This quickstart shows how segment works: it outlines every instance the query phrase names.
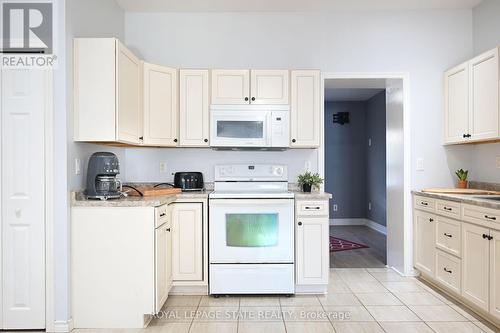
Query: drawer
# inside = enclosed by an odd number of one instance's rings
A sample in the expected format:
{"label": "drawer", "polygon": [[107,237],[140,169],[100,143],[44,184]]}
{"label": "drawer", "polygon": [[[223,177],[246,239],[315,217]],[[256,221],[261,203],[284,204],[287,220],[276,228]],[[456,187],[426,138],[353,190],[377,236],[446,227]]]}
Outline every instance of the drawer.
{"label": "drawer", "polygon": [[435,212],[435,199],[430,198],[422,196],[415,195],[414,198],[414,208],[431,212]]}
{"label": "drawer", "polygon": [[436,280],[442,285],[455,293],[460,294],[461,290],[461,260],[449,254],[439,250],[436,250]]}
{"label": "drawer", "polygon": [[444,251],[459,257],[461,256],[461,222],[455,220],[439,217],[438,216],[436,226],[436,247]]}
{"label": "drawer", "polygon": [[328,203],[330,202],[326,200],[324,201],[296,201],[296,214],[300,216],[308,215],[321,216],[329,216],[329,208]]}
{"label": "drawer", "polygon": [[462,219],[465,221],[482,225],[491,228],[496,229],[500,229],[500,210],[493,209],[474,205],[462,204]]}
{"label": "drawer", "polygon": [[169,220],[168,217],[168,205],[163,205],[155,208],[155,228],[159,227],[160,226]]}
{"label": "drawer", "polygon": [[436,213],[449,217],[459,219],[461,218],[461,209],[460,211],[461,206],[459,202],[455,202],[442,200],[436,200]]}

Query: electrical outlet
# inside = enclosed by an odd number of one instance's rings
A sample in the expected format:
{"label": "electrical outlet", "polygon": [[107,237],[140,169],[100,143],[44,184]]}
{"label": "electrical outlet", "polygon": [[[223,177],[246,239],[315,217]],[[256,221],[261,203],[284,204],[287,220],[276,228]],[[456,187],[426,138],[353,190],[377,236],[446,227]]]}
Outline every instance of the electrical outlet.
{"label": "electrical outlet", "polygon": [[333,206],[333,211],[338,211],[338,206],[339,205],[335,204]]}
{"label": "electrical outlet", "polygon": [[500,156],[497,156],[496,159],[496,168],[499,168],[500,170]]}
{"label": "electrical outlet", "polygon": [[81,173],[81,159],[77,158],[75,158],[75,175],[80,175]]}
{"label": "electrical outlet", "polygon": [[422,158],[418,158],[416,161],[416,171],[424,171],[424,159]]}
{"label": "electrical outlet", "polygon": [[372,207],[372,203],[370,201],[368,204],[368,208],[371,212]]}
{"label": "electrical outlet", "polygon": [[160,162],[159,167],[159,172],[162,173],[167,173],[167,166],[166,162]]}

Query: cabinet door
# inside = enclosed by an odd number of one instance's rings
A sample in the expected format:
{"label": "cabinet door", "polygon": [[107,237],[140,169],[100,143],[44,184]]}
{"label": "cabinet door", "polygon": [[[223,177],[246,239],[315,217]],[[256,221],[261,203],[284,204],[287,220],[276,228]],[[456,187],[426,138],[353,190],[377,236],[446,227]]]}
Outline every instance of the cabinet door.
{"label": "cabinet door", "polygon": [[251,82],[251,104],[289,104],[289,70],[252,70],[250,84]]}
{"label": "cabinet door", "polygon": [[172,210],[172,275],[173,281],[199,281],[203,280],[203,257],[202,236],[203,232],[202,223],[202,203],[174,203]]}
{"label": "cabinet door", "polygon": [[169,287],[169,272],[168,261],[171,256],[171,252],[169,240],[170,228],[167,222],[155,230],[155,309],[157,314],[160,310],[168,297]]}
{"label": "cabinet door", "polygon": [[[116,132],[116,140],[120,142],[135,144],[143,143],[140,138],[143,134],[142,117],[141,92],[141,61],[119,41],[116,41],[116,123],[117,127]],[[98,117],[95,121],[99,121]]]}
{"label": "cabinet door", "polygon": [[434,215],[415,210],[414,213],[414,266],[423,273],[431,277],[435,277],[435,250],[436,218]]}
{"label": "cabinet door", "polygon": [[491,230],[490,234],[493,238],[490,242],[490,313],[494,316],[500,319],[500,232]]}
{"label": "cabinet door", "polygon": [[327,284],[329,275],[329,224],[328,219],[324,218],[313,217],[303,218],[297,218],[296,227],[296,266],[297,284],[307,285],[314,284]]}
{"label": "cabinet door", "polygon": [[444,122],[444,142],[450,144],[463,142],[469,140],[463,136],[469,134],[469,66],[467,62],[446,72],[444,78],[445,105]]}
{"label": "cabinet door", "polygon": [[291,71],[291,147],[301,148],[314,147],[319,147],[320,135],[320,85],[320,72],[313,70],[307,70],[303,71]]}
{"label": "cabinet door", "polygon": [[178,123],[177,84],[177,71],[176,69],[145,63],[144,64],[144,144],[162,146],[178,146]]}
{"label": "cabinet door", "polygon": [[489,306],[489,289],[490,241],[482,235],[489,235],[489,229],[466,223],[462,223],[462,296],[479,307],[487,311]]}
{"label": "cabinet door", "polygon": [[499,72],[498,49],[494,49],[479,56],[470,61],[470,71],[471,75],[470,94],[471,98],[470,103],[470,132],[472,140],[482,140],[497,139],[499,135],[499,78]]}
{"label": "cabinet door", "polygon": [[249,70],[212,70],[212,98],[211,100],[212,104],[249,104],[250,96],[250,76]]}
{"label": "cabinet door", "polygon": [[179,76],[180,86],[180,146],[191,147],[209,147],[209,70],[180,70]]}

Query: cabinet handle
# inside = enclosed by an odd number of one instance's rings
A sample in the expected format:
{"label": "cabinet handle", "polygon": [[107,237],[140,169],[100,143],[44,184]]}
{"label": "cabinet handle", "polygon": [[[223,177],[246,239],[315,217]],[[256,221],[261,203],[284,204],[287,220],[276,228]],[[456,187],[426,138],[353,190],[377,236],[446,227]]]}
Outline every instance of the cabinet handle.
{"label": "cabinet handle", "polygon": [[483,234],[482,237],[484,239],[488,239],[488,241],[490,236],[486,234]]}
{"label": "cabinet handle", "polygon": [[496,217],[492,216],[485,215],[483,216],[487,219],[493,220],[496,220]]}
{"label": "cabinet handle", "polygon": [[143,136],[141,136],[140,135],[139,140],[143,140]]}
{"label": "cabinet handle", "polygon": [[208,141],[208,139],[204,139],[204,142],[207,143]]}
{"label": "cabinet handle", "polygon": [[298,222],[298,225],[301,226],[302,226],[302,222]]}
{"label": "cabinet handle", "polygon": [[255,97],[252,97],[251,100],[254,101],[255,101]]}
{"label": "cabinet handle", "polygon": [[162,213],[158,216],[163,217],[167,214],[166,213]]}
{"label": "cabinet handle", "polygon": [[449,270],[445,267],[444,266],[444,271],[451,274],[452,272],[453,271]]}
{"label": "cabinet handle", "polygon": [[247,101],[250,99],[247,97],[245,97],[244,100]]}
{"label": "cabinet handle", "polygon": [[469,134],[463,134],[463,138],[469,138],[472,136]]}
{"label": "cabinet handle", "polygon": [[434,219],[433,218],[429,218],[429,222],[434,222]]}
{"label": "cabinet handle", "polygon": [[166,231],[169,232],[171,231],[171,228],[166,228]]}
{"label": "cabinet handle", "polygon": [[451,211],[454,209],[444,206],[443,209],[447,211]]}
{"label": "cabinet handle", "polygon": [[172,141],[177,142],[178,142],[178,138],[177,140],[176,138]]}
{"label": "cabinet handle", "polygon": [[444,236],[451,238],[452,238],[452,235],[450,234],[444,233]]}
{"label": "cabinet handle", "polygon": [[318,210],[322,208],[318,206],[313,207],[309,206],[308,206],[305,207],[306,210],[312,210],[310,209]]}
{"label": "cabinet handle", "polygon": [[428,206],[428,203],[427,202],[423,202],[422,200],[421,205],[426,206]]}
{"label": "cabinet handle", "polygon": [[292,143],[295,143],[296,141],[296,139],[292,139]]}

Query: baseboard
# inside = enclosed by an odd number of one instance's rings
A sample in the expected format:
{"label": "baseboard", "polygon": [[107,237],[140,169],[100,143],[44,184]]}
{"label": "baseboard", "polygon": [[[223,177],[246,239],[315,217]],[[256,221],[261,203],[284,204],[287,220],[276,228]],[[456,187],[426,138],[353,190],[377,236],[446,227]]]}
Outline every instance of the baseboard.
{"label": "baseboard", "polygon": [[330,219],[328,223],[332,226],[358,225],[366,226],[372,229],[385,235],[387,235],[387,228],[371,220],[364,218],[344,218],[340,219]]}
{"label": "baseboard", "polygon": [[54,326],[54,332],[57,333],[64,333],[71,332],[73,329],[73,320],[71,319],[67,321],[55,321]]}

